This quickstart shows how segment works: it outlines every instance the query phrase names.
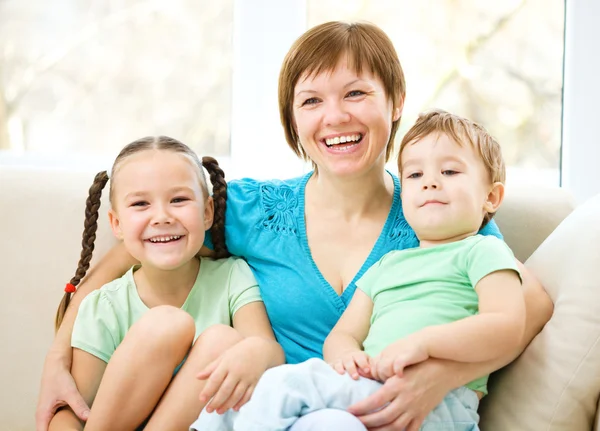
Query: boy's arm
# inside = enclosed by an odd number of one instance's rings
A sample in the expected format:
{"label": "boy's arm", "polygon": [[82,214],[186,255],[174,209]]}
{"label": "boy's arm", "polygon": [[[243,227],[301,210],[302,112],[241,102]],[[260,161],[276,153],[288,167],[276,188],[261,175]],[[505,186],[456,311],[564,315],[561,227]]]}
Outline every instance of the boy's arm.
{"label": "boy's arm", "polygon": [[[73,364],[71,372],[77,388],[87,405],[91,406],[98,390],[107,364],[99,358],[79,349],[73,349]],[[84,429],[84,422],[79,419],[75,414],[72,409],[67,406],[56,413],[50,422],[49,431],[63,431],[67,430],[80,431]]]}
{"label": "boy's arm", "polygon": [[121,242],[110,250],[88,274],[73,296],[61,325],[46,357],[42,376],[40,394],[36,414],[36,430],[45,431],[51,418],[58,407],[69,404],[80,418],[86,417],[88,408],[80,397],[71,377],[70,371],[72,358],[71,341],[71,336],[76,315],[80,304],[85,296],[105,284],[123,275],[136,262],[125,249]]}
{"label": "boy's arm", "polygon": [[520,278],[514,270],[500,270],[487,275],[478,282],[475,289],[479,296],[479,314],[452,323],[425,328],[414,335],[425,343],[428,355],[435,358],[446,359],[461,362],[483,362],[503,356],[507,351],[512,351],[518,347],[522,340],[525,327],[525,307]]}
{"label": "boy's arm", "polygon": [[325,361],[329,363],[334,363],[347,353],[362,350],[362,343],[366,339],[370,326],[370,320],[373,309],[373,303],[370,297],[360,289],[357,288],[349,305],[339,320],[326,339],[323,348],[323,356]]}
{"label": "boy's arm", "polygon": [[475,288],[479,296],[479,314],[450,323],[427,327],[388,346],[376,359],[377,365],[376,376],[383,381],[395,374],[402,376],[405,367],[424,361],[429,358],[445,359],[465,363],[481,363],[502,357],[509,351],[514,351],[522,343],[525,327],[525,306],[521,282],[515,270],[500,270],[491,273],[481,279]]}

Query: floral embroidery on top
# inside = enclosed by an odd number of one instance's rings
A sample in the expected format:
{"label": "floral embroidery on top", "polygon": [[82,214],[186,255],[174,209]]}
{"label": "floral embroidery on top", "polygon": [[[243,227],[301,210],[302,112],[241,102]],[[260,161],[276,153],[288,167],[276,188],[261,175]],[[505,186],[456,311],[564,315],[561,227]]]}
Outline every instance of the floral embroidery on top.
{"label": "floral embroidery on top", "polygon": [[418,246],[419,242],[416,236],[414,230],[410,226],[406,220],[402,209],[400,205],[393,225],[389,232],[389,236],[391,240],[399,242],[404,242],[408,243],[402,248],[409,248]]}
{"label": "floral embroidery on top", "polygon": [[260,189],[261,190],[262,206],[264,216],[262,222],[262,227],[267,230],[285,234],[297,235],[296,211],[298,207],[298,201],[297,194],[289,187],[284,186],[262,185]]}

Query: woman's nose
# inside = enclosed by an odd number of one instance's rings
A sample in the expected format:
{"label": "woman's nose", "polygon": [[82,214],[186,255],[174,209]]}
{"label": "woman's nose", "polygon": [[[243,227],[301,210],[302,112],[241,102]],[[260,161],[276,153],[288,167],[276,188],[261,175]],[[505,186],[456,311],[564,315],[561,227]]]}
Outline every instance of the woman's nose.
{"label": "woman's nose", "polygon": [[347,123],[350,119],[350,115],[342,102],[335,101],[331,101],[325,105],[325,121],[326,125],[333,126],[340,124]]}

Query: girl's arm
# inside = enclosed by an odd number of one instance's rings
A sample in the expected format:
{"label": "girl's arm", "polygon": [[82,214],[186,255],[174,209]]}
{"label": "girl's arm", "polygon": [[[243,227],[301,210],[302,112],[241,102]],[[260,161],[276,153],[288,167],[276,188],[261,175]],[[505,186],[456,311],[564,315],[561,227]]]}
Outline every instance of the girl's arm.
{"label": "girl's arm", "polygon": [[394,376],[387,380],[379,391],[351,407],[349,411],[357,416],[369,428],[383,427],[387,430],[397,430],[416,431],[427,414],[442,401],[443,397],[450,391],[482,376],[493,372],[506,365],[518,357],[549,320],[553,311],[553,303],[539,282],[522,264],[518,263],[521,274],[526,313],[525,331],[520,345],[516,348],[506,352],[501,356],[493,360],[477,363],[456,362],[447,360],[429,359],[407,369],[403,377]]}
{"label": "girl's arm", "polygon": [[[86,404],[91,406],[100,385],[102,377],[106,368],[107,364],[99,358],[79,349],[73,349],[73,364],[71,372],[77,388]],[[84,429],[84,422],[80,420],[70,407],[65,407],[57,412],[52,419],[49,426],[49,431],[80,431]]]}
{"label": "girl's arm", "polygon": [[221,413],[231,408],[237,410],[248,401],[259,379],[267,369],[285,363],[285,356],[283,350],[276,340],[271,327],[264,305],[260,300],[245,305],[236,312],[233,318],[233,327],[245,338],[229,349],[209,365],[197,377],[201,379],[208,379],[200,395],[201,402],[205,403],[211,400],[206,409],[209,413],[215,411]]}
{"label": "girl's arm", "polygon": [[59,329],[46,357],[43,371],[39,398],[36,413],[36,430],[41,431],[46,431],[50,420],[59,406],[69,405],[78,417],[85,420],[89,412],[89,408],[79,394],[70,373],[72,357],[71,336],[79,305],[85,296],[105,284],[123,275],[136,262],[125,249],[121,242],[110,250],[100,261],[96,266],[91,269],[73,297]]}

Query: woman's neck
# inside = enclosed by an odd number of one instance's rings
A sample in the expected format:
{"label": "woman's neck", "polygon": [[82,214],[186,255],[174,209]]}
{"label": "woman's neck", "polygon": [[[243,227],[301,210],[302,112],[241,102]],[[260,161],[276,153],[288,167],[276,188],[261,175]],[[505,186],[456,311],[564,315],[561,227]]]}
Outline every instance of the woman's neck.
{"label": "woman's neck", "polygon": [[307,183],[307,190],[308,194],[307,201],[321,210],[328,210],[333,211],[344,220],[350,220],[378,210],[383,206],[389,209],[393,198],[394,184],[392,177],[383,169],[372,169],[369,173],[359,177],[350,178],[346,177],[337,177],[323,173],[314,173]]}
{"label": "woman's neck", "polygon": [[149,265],[142,265],[138,270],[134,272],[134,278],[139,295],[143,302],[150,308],[160,305],[171,305],[179,308],[183,305],[189,294],[197,278],[200,266],[200,260],[195,258],[181,267],[173,270],[164,270],[153,267]]}

